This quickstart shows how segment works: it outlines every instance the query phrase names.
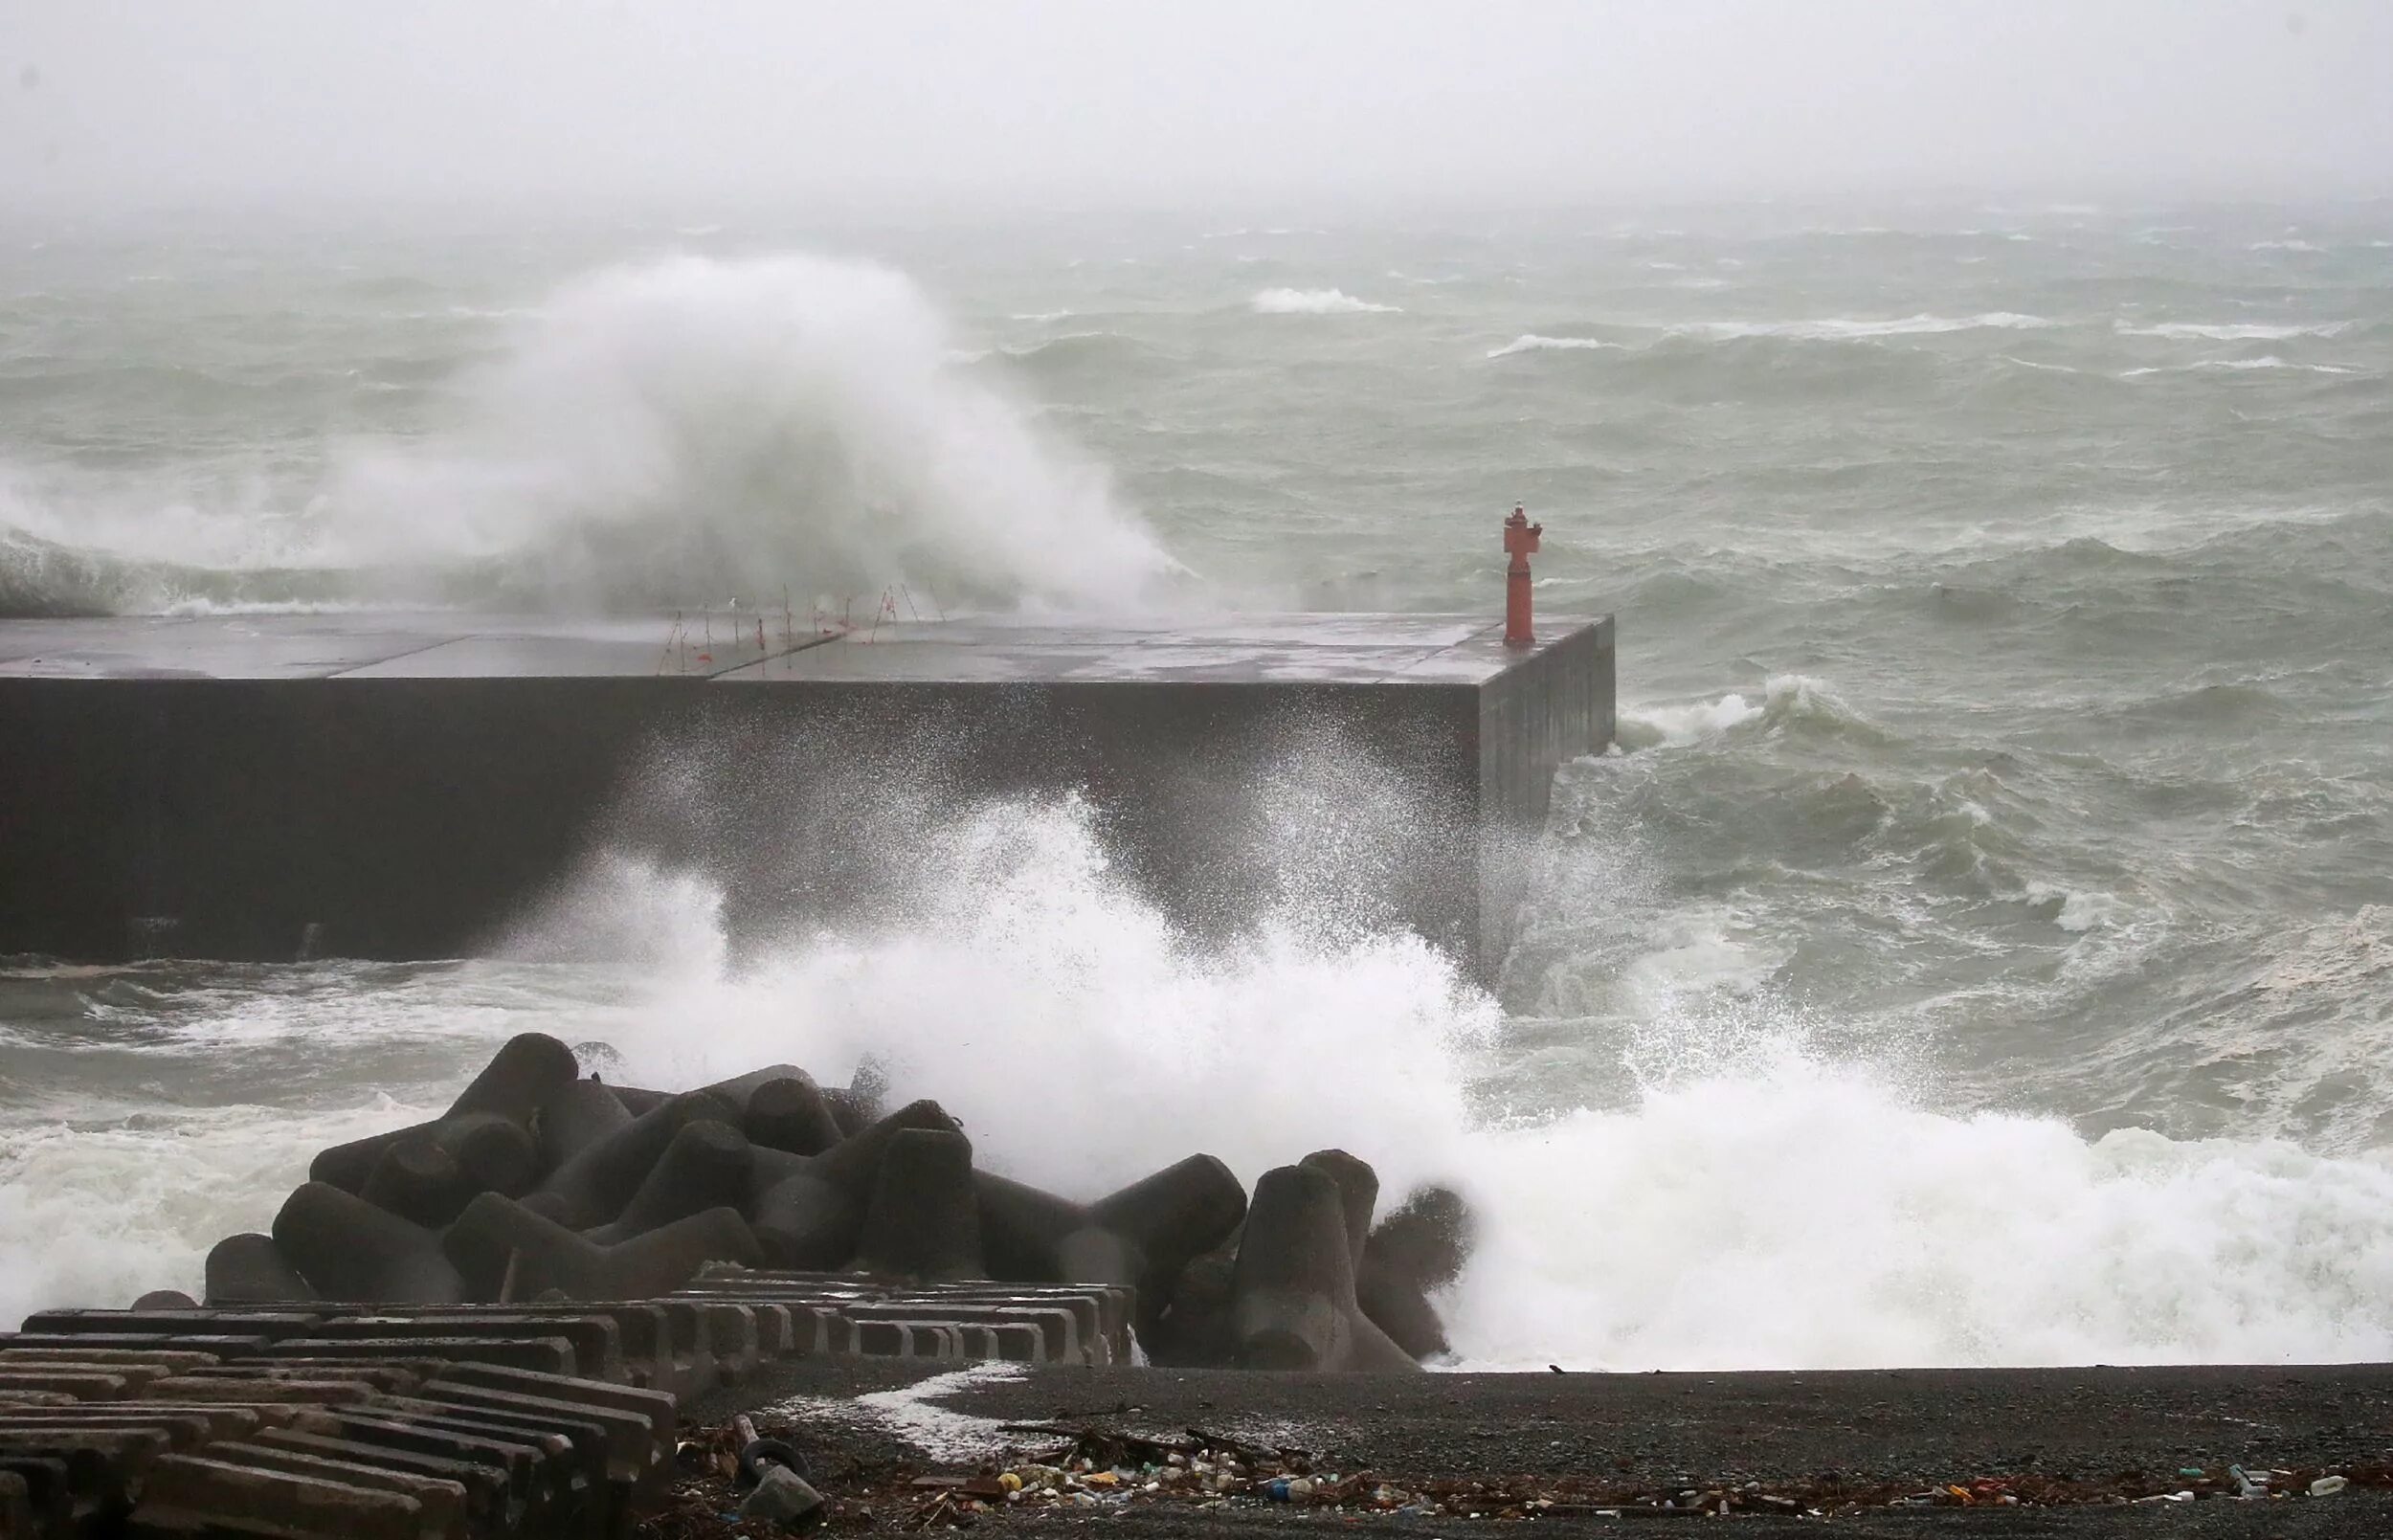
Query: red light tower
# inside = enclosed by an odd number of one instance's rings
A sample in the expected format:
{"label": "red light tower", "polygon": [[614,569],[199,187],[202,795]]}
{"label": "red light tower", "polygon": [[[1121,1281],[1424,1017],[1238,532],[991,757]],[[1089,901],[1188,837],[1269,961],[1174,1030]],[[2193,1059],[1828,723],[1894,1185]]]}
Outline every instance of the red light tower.
{"label": "red light tower", "polygon": [[1504,547],[1510,558],[1508,569],[1505,645],[1522,649],[1535,643],[1532,623],[1531,569],[1526,557],[1538,551],[1542,524],[1529,524],[1523,505],[1518,504],[1504,524]]}

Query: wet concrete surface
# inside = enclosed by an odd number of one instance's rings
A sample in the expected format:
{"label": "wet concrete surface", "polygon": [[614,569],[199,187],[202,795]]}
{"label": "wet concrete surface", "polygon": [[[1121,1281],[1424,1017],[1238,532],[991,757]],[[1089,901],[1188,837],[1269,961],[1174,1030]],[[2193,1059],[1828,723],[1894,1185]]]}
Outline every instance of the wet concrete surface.
{"label": "wet concrete surface", "polygon": [[[748,684],[790,681],[929,683],[1095,681],[1485,682],[1534,653],[1503,647],[1501,619],[1482,616],[1362,614],[1037,617],[868,622],[824,629],[805,615],[726,610],[593,619],[370,611],[313,614],[0,620],[0,677],[106,679],[450,679],[694,676]],[[1585,621],[1550,619],[1541,630],[1548,644],[1585,627]]]}

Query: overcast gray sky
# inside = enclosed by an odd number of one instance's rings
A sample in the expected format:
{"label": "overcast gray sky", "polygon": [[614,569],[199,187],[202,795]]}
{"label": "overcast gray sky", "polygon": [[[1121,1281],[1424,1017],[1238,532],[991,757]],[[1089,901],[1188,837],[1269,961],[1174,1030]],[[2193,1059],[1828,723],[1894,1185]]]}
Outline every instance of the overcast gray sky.
{"label": "overcast gray sky", "polygon": [[1396,0],[0,0],[0,196],[142,203],[293,195],[503,198],[586,194],[1198,201],[1310,196],[1532,199],[1950,189],[2245,194],[2393,191],[2393,4],[2385,0],[1486,0],[1474,5]]}

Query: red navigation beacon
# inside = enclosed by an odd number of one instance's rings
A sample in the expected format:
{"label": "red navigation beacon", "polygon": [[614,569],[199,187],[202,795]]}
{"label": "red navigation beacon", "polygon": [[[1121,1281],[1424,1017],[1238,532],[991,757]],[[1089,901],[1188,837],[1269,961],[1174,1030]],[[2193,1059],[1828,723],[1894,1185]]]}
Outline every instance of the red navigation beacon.
{"label": "red navigation beacon", "polygon": [[1510,558],[1508,569],[1505,645],[1522,649],[1534,644],[1532,617],[1531,570],[1527,557],[1538,551],[1542,524],[1529,524],[1524,506],[1518,503],[1504,524],[1504,547]]}

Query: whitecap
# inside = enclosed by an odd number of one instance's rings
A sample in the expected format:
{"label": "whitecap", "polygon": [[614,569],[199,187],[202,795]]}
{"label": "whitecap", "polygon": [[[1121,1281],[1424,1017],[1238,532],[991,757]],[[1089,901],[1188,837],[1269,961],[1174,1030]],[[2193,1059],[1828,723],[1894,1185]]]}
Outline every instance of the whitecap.
{"label": "whitecap", "polygon": [[1720,734],[1763,716],[1763,706],[1749,703],[1742,693],[1730,693],[1715,701],[1670,706],[1623,706],[1618,712],[1616,734],[1624,747],[1685,747]]}
{"label": "whitecap", "polygon": [[2237,341],[2282,340],[2304,336],[2330,337],[2344,334],[2354,324],[2347,322],[2314,324],[2215,324],[2169,323],[2147,326],[2136,326],[2123,320],[2113,322],[2113,330],[2120,335],[2185,340]]}
{"label": "whitecap", "polygon": [[1669,334],[1726,340],[1770,337],[1823,341],[1868,340],[1887,336],[1938,334],[1979,329],[2046,329],[2060,324],[2039,316],[2009,312],[1991,312],[1963,317],[1946,317],[1924,313],[1889,320],[1830,318],[1814,320],[1744,322],[1729,321],[1686,323],[1665,328]]}
{"label": "whitecap", "polygon": [[1299,314],[1321,315],[1398,312],[1401,307],[1371,301],[1351,296],[1336,288],[1308,290],[1282,287],[1263,290],[1251,298],[1250,306],[1257,314]]}
{"label": "whitecap", "polygon": [[1591,338],[1574,337],[1554,337],[1535,334],[1523,334],[1505,346],[1490,350],[1486,356],[1492,359],[1539,350],[1585,350],[1596,349],[1631,350],[1622,344]]}
{"label": "whitecap", "polygon": [[2123,379],[2168,373],[2220,370],[2233,371],[2281,369],[2341,375],[2360,372],[2356,368],[2334,365],[2296,363],[2272,355],[2258,358],[2239,359],[2206,359],[2180,365],[2145,367],[2122,371],[2119,377]]}

